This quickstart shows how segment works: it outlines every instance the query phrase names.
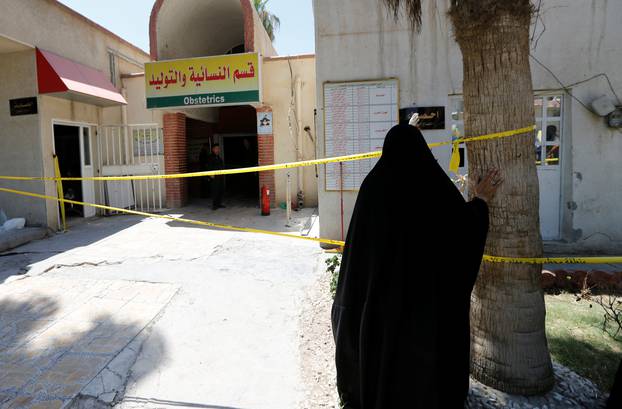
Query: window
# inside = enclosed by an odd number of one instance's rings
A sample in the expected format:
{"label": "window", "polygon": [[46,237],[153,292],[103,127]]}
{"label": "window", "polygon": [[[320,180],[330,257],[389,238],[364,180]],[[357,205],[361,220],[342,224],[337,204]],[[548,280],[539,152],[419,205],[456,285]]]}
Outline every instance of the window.
{"label": "window", "polygon": [[[562,131],[563,99],[561,95],[544,95],[534,97],[534,107],[537,130],[535,144],[536,162],[538,166],[559,166],[560,162],[560,150]],[[451,98],[452,139],[458,138],[464,136],[464,106],[462,97]],[[460,167],[464,166],[465,151],[463,145],[460,152],[461,160]]]}
{"label": "window", "polygon": [[536,162],[538,166],[560,166],[560,149],[562,130],[562,107],[563,101],[561,95],[550,95],[548,96],[539,96],[535,98],[534,105],[537,129],[535,144],[536,156]]}
{"label": "window", "polygon": [[133,147],[133,152],[135,157],[141,157],[155,155],[163,155],[164,151],[163,140],[160,136],[160,131],[156,128],[136,128],[132,129]]}
{"label": "window", "polygon": [[117,75],[116,62],[116,58],[114,54],[110,52],[108,53],[109,57],[109,61],[110,79],[112,84],[116,87],[117,85]]}

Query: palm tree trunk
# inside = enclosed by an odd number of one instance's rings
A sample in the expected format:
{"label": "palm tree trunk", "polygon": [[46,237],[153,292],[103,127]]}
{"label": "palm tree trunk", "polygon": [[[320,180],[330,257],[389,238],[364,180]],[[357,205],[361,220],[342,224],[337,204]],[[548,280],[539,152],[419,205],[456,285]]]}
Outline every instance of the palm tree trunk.
{"label": "palm tree trunk", "polygon": [[[483,263],[472,297],[471,318],[471,372],[474,377],[485,384],[505,392],[530,395],[544,393],[552,388],[554,380],[545,332],[545,310],[543,294],[540,284],[541,265],[527,265]],[[511,11],[503,12],[484,24],[474,25],[470,19],[464,18],[464,11],[461,17],[452,16],[457,39],[463,55],[464,75],[465,135],[473,136],[526,127],[534,124],[534,100],[529,59],[529,17],[512,15]],[[494,201],[490,204],[491,222],[486,254],[525,257],[539,257],[542,253],[539,219],[539,189],[535,159],[534,136],[530,133],[506,138],[468,144],[469,178],[475,181],[491,167],[500,169],[505,180]]]}

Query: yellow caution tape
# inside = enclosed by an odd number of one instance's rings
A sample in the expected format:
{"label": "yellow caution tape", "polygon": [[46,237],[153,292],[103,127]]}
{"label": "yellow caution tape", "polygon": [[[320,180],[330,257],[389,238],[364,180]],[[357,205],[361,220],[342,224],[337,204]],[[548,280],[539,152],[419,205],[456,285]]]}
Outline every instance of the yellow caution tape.
{"label": "yellow caution tape", "polygon": [[463,137],[452,141],[448,141],[428,144],[428,146],[432,148],[441,146],[452,145],[456,143],[469,143],[473,142],[489,140],[501,138],[523,134],[531,132],[537,129],[536,125],[530,126],[514,130],[495,133],[481,136],[473,137]]}
{"label": "yellow caution tape", "polygon": [[189,219],[182,218],[166,215],[155,214],[132,210],[71,200],[65,199],[60,199],[56,197],[5,188],[0,188],[0,191],[15,194],[60,202],[92,207],[112,211],[147,217],[164,219],[184,223],[221,229],[253,233],[267,234],[276,236],[306,240],[340,246],[345,244],[341,241],[301,236],[297,236],[285,233],[249,228],[226,225]]}
{"label": "yellow caution tape", "polygon": [[[371,152],[328,158],[279,164],[233,169],[176,174],[158,175],[124,176],[84,177],[30,177],[8,176],[0,176],[0,180],[27,181],[80,181],[84,180],[93,181],[115,181],[148,180],[174,179],[225,175],[260,172],[328,164],[333,163],[362,160],[381,157],[382,151]],[[511,131],[496,133],[482,136],[466,138],[462,138],[452,141],[432,143],[428,145],[432,148],[448,145],[488,140],[512,136],[527,133],[536,129],[535,125]]]}
{"label": "yellow caution tape", "polygon": [[458,173],[459,169],[460,161],[459,146],[459,142],[455,142],[453,145],[451,158],[450,161],[449,170],[454,173]]}
{"label": "yellow caution tape", "polygon": [[[382,153],[380,150],[372,152],[321,159],[272,165],[215,171],[199,172],[179,174],[109,177],[65,178],[57,177],[28,177],[0,176],[0,179],[19,181],[76,181],[83,180],[104,181],[172,179],[259,172],[325,164],[368,159],[380,157]],[[62,198],[62,190],[59,191],[60,198],[5,188],[0,188],[0,191],[65,203],[86,206],[112,211],[146,217],[158,218],[220,229],[272,235],[277,236],[317,242],[340,246],[346,245],[343,241],[292,235],[290,234],[271,231],[233,226],[156,214],[70,200]],[[611,264],[622,263],[622,257],[580,257],[536,258],[500,257],[484,255],[483,259],[488,262],[495,263],[544,264]],[[453,145],[452,162],[455,166],[458,144],[502,138],[526,133],[536,130],[535,125],[515,130],[468,138],[460,138],[456,140],[428,144],[431,148],[449,145]],[[552,162],[560,159],[546,159]]]}
{"label": "yellow caution tape", "polygon": [[482,260],[493,263],[503,263],[526,264],[622,264],[622,256],[600,257],[553,257],[531,258],[505,257],[491,256],[485,255]]}
{"label": "yellow caution tape", "polygon": [[[57,188],[57,194],[59,199],[61,199],[61,203],[60,210],[62,223],[63,227],[63,231],[67,231],[66,220],[66,212],[64,204],[62,201],[64,198],[63,185],[61,181],[57,180],[56,182]],[[57,178],[61,177],[58,155],[54,155],[54,162],[55,174]]]}
{"label": "yellow caution tape", "polygon": [[[372,152],[329,158],[269,165],[232,169],[175,174],[157,175],[123,176],[87,177],[64,177],[59,179],[63,181],[79,181],[83,180],[94,181],[118,181],[141,180],[174,179],[225,175],[260,172],[311,166],[333,163],[376,158],[381,156],[381,151]],[[0,180],[29,181],[55,181],[59,178],[51,177],[29,177],[7,176],[0,176]]]}
{"label": "yellow caution tape", "polygon": [[[176,217],[172,216],[149,213],[108,206],[76,201],[28,192],[4,188],[0,188],[0,192],[4,192],[60,202],[92,207],[117,212],[147,217],[164,219],[184,223],[220,229],[253,233],[265,234],[288,238],[305,240],[333,245],[343,247],[345,242],[336,240],[299,236],[290,234],[258,229],[239,227]],[[501,257],[484,255],[482,260],[493,263],[545,264],[615,264],[622,263],[622,257],[572,257],[550,258],[533,258]]]}
{"label": "yellow caution tape", "polygon": [[[545,161],[546,163],[559,162],[559,158],[548,158],[550,159],[545,159]],[[542,164],[542,161],[536,161],[536,165],[538,165]]]}
{"label": "yellow caution tape", "polygon": [[452,153],[450,161],[449,170],[454,173],[458,172],[460,163],[459,146],[462,143],[469,143],[477,141],[482,141],[512,136],[526,133],[534,131],[536,128],[535,124],[533,126],[521,128],[516,130],[501,132],[477,137],[465,138],[458,138],[452,141],[443,142],[439,143],[429,144],[430,147],[435,147],[452,144]]}

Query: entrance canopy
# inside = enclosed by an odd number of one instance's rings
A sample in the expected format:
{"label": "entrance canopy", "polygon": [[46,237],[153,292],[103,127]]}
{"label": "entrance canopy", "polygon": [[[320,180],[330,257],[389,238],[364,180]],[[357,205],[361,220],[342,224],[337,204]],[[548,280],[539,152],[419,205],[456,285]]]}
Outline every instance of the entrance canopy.
{"label": "entrance canopy", "polygon": [[36,51],[38,86],[40,94],[52,94],[59,97],[104,107],[118,105],[127,104],[125,99],[108,79],[104,73],[95,69],[65,58],[51,52],[38,49]]}

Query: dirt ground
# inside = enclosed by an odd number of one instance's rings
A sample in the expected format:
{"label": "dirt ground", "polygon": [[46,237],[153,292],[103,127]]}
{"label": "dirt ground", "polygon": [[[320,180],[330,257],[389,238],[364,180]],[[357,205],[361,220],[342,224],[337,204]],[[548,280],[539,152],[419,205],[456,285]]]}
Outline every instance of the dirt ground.
{"label": "dirt ground", "polygon": [[306,399],[300,406],[301,409],[338,408],[338,397],[336,387],[336,374],[334,360],[334,354],[335,350],[331,327],[330,316],[332,301],[329,288],[330,282],[330,274],[325,271],[325,266],[323,262],[318,267],[322,272],[317,280],[308,290],[301,317],[300,341],[300,351],[302,363],[302,373]]}

